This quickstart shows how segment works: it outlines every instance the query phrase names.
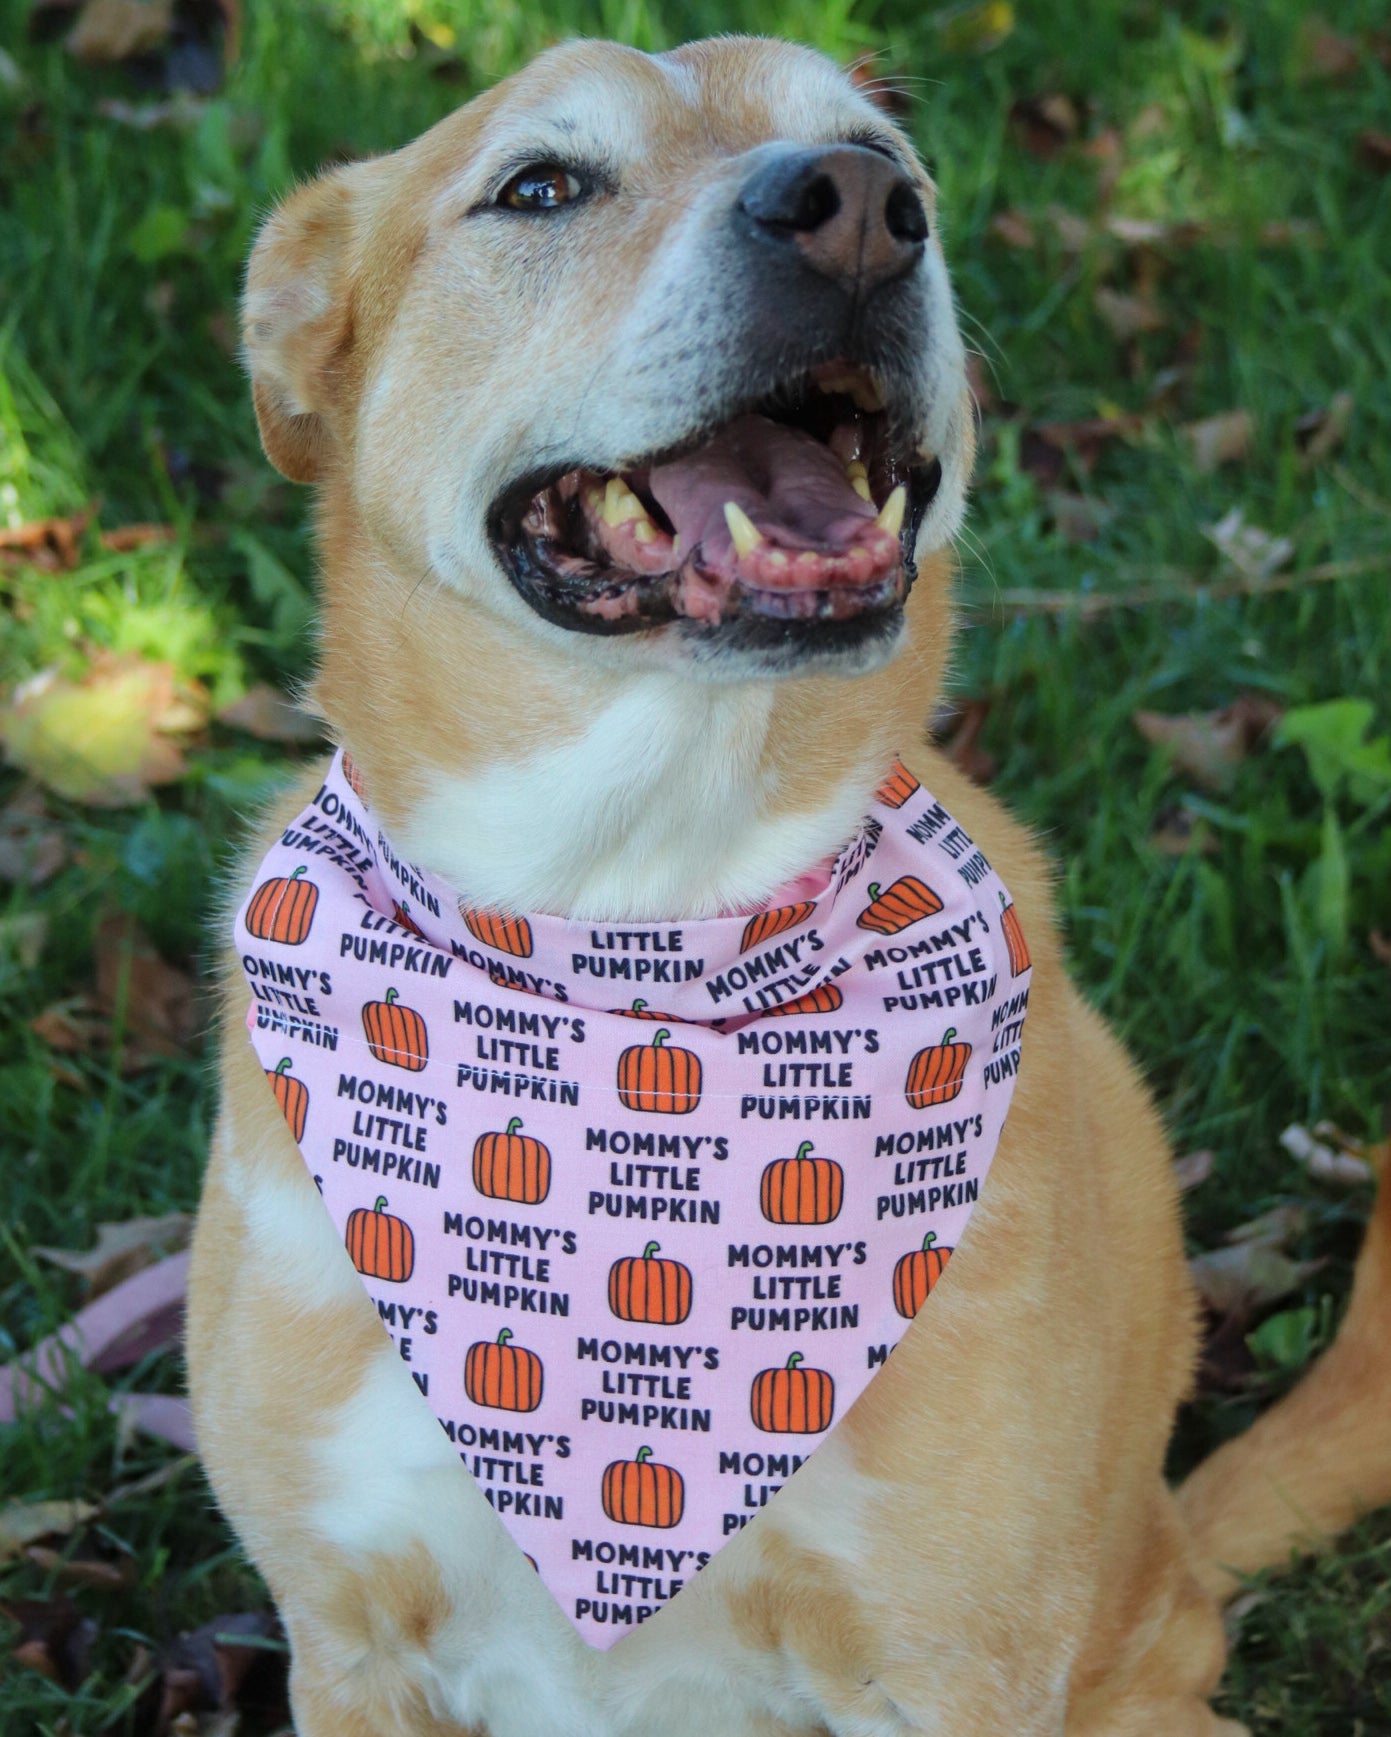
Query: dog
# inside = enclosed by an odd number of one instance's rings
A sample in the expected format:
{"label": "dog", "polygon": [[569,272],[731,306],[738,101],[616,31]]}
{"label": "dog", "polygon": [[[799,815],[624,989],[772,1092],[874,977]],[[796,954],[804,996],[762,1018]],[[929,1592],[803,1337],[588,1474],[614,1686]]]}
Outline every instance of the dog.
{"label": "dog", "polygon": [[[837,67],[802,47],[729,37],[654,56],[591,41],[561,45],[394,154],[334,169],[289,196],[258,237],[245,291],[245,351],[265,452],[287,478],[314,485],[324,604],[312,701],[351,758],[308,776],[264,820],[240,885],[242,945],[227,959],[221,1103],[195,1242],[187,1353],[199,1443],[217,1497],[273,1591],[291,1641],[293,1715],[302,1737],[896,1737],[909,1733],[1195,1737],[1239,1728],[1209,1709],[1225,1656],[1219,1605],[1235,1580],[1391,1495],[1387,1389],[1374,1351],[1385,1331],[1391,1223],[1377,1217],[1344,1335],[1304,1388],[1174,1495],[1161,1475],[1171,1424],[1194,1373],[1196,1322],[1165,1135],[1135,1069],[1066,976],[1046,857],[1025,831],[922,738],[951,648],[951,545],[964,511],[975,429],[931,182],[902,133]],[[518,924],[697,925],[715,935],[761,911],[810,913],[893,825],[892,803],[919,789],[954,821],[1001,887],[990,970],[1027,970],[1027,1026],[988,1177],[950,1261],[912,1267],[912,1324],[770,1502],[610,1645],[590,1645],[508,1531],[412,1375],[411,1344],[385,1297],[417,1258],[404,1217],[364,1205],[344,1229],[301,1136],[306,1089],[273,1048],[319,1041],[330,961],[255,983],[261,951],[292,962],[314,915],[304,875],[255,868],[282,847],[344,875],[344,894],[393,959],[408,960],[434,886],[460,896],[452,994],[475,941],[482,975],[557,1022],[577,1009],[527,973]],[[684,1112],[700,1090],[649,1031],[594,984],[587,1007],[632,1017],[638,1106]],[[674,1525],[675,1484],[647,1449],[605,1470],[605,1514]],[[426,1067],[423,1020],[393,989],[363,1007],[367,1048],[407,1083]],[[470,1348],[465,1384],[510,1381],[513,1413],[539,1402],[539,1371],[499,1333]],[[477,1167],[513,1161],[536,1198],[542,1143],[510,1129],[474,1146],[474,1188],[505,1192]],[[790,1357],[765,1401],[821,1408],[782,1429],[824,1428],[832,1397]],[[469,1143],[432,1126],[429,1149],[466,1191]],[[392,905],[362,896],[369,868],[385,850]],[[957,1081],[909,1078],[909,1102],[938,1103]],[[730,1043],[758,1014],[745,1004],[711,1028]],[[646,1251],[631,1283],[668,1284]],[[662,1317],[609,1295],[624,1320]]]}

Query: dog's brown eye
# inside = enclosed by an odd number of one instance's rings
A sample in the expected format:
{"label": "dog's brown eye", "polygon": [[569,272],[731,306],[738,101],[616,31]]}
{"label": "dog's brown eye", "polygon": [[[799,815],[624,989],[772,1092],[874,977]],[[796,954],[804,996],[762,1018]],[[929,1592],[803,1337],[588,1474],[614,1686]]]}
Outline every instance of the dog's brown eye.
{"label": "dog's brown eye", "polygon": [[570,171],[556,164],[530,165],[512,177],[499,192],[497,203],[519,211],[548,211],[575,200],[583,191],[581,181]]}

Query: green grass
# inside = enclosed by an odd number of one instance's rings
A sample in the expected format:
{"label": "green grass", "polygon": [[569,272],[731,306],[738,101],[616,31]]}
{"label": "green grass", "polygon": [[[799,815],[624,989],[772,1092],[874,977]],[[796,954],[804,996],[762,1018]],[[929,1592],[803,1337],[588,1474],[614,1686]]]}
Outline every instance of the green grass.
{"label": "green grass", "polygon": [[[647,48],[734,26],[802,37],[845,59],[880,47],[912,93],[908,123],[940,176],[944,229],[965,323],[1003,408],[987,417],[965,573],[957,691],[992,702],[983,743],[1000,765],[995,787],[1051,841],[1076,973],[1146,1066],[1181,1150],[1212,1148],[1215,1174],[1188,1202],[1194,1247],[1282,1200],[1311,1207],[1297,1254],[1327,1260],[1303,1295],[1316,1346],[1342,1303],[1365,1199],[1309,1185],[1277,1145],[1284,1125],[1327,1117],[1364,1138],[1384,1132],[1391,980],[1367,947],[1371,928],[1391,933],[1391,836],[1385,792],[1319,791],[1298,748],[1258,750],[1221,795],[1200,791],[1134,732],[1131,712],[1211,710],[1250,690],[1289,707],[1362,696],[1386,732],[1391,613],[1384,568],[1266,595],[1112,609],[1093,619],[1000,603],[1019,590],[1119,594],[1141,583],[1196,587],[1226,574],[1203,529],[1239,505],[1249,522],[1294,541],[1293,571],[1374,560],[1390,538],[1391,183],[1359,163],[1356,136],[1391,113],[1391,75],[1370,51],[1344,81],[1307,78],[1297,2],[1037,8],[987,53],[905,0],[772,0],[737,14],[705,0],[488,7],[427,0],[408,32],[398,0],[246,8],[243,54],[224,91],[184,124],[140,134],[99,114],[100,98],[136,96],[124,70],[93,71],[23,37],[24,5],[0,0],[0,38],[16,57],[19,84],[0,83],[0,525],[71,510],[99,496],[103,527],[149,519],[174,524],[176,540],[126,557],[87,552],[67,575],[0,566],[0,688],[55,663],[77,673],[97,647],[166,658],[226,701],[253,680],[286,678],[304,644],[313,568],[302,499],[264,464],[228,332],[250,236],[275,197],[327,158],[394,146],[559,34],[608,32]],[[111,1052],[55,1057],[28,1019],[91,984],[94,926],[111,909],[133,914],[174,964],[204,957],[216,882],[247,811],[283,773],[286,755],[215,726],[182,780],[142,808],[103,811],[50,799],[71,850],[66,866],[38,891],[0,884],[0,927],[37,910],[48,932],[36,964],[0,944],[0,1360],[60,1324],[78,1303],[76,1282],[31,1258],[33,1244],[88,1246],[96,1222],[193,1206],[212,1116],[212,1081],[198,1057],[122,1075]],[[84,1685],[71,1693],[26,1670],[0,1668],[0,1729],[15,1735],[137,1730],[124,1675],[138,1639],[156,1648],[183,1629],[266,1600],[190,1467],[160,1489],[117,1505],[81,1545],[131,1566],[127,1589],[72,1594],[98,1628]],[[1243,1619],[1224,1705],[1267,1737],[1342,1737],[1391,1729],[1387,1594],[1391,1533],[1383,1519],[1318,1563],[1266,1585]],[[0,1434],[0,1496],[99,1496],[168,1462],[165,1449],[122,1436],[105,1405],[112,1389],[179,1385],[167,1357],[114,1379],[78,1378],[70,1402]],[[1104,518],[1092,543],[1064,539],[1022,433],[1035,423],[1149,409],[1160,371],[1180,360],[1184,372],[1140,436],[1106,445],[1092,470],[1074,452],[1055,486],[1090,498]],[[1010,249],[988,232],[994,214],[1060,205],[1090,219],[1110,211],[1212,225],[1210,236],[1140,258],[1103,237],[1068,252],[1043,223],[1035,250]],[[1284,1366],[1185,1417],[1175,1457],[1184,1464],[1239,1426],[1292,1378]],[[1045,162],[1026,151],[1008,117],[1014,101],[1064,91],[1083,105],[1081,139]],[[1240,407],[1255,418],[1248,459],[1201,475],[1175,425]],[[1134,293],[1134,270],[1148,271],[1167,327],[1118,346],[1093,308],[1098,286]],[[1301,468],[1295,424],[1342,390],[1356,403],[1346,441],[1329,462]],[[1208,851],[1167,857],[1148,842],[1162,812],[1178,804],[1206,830]],[[1382,24],[1377,0],[1330,0],[1328,23],[1351,37]],[[0,1599],[54,1590],[43,1569],[26,1561],[0,1566]],[[1308,224],[1294,243],[1263,245],[1262,224]],[[1115,129],[1113,157],[1083,150]],[[21,780],[0,770],[0,804]]]}

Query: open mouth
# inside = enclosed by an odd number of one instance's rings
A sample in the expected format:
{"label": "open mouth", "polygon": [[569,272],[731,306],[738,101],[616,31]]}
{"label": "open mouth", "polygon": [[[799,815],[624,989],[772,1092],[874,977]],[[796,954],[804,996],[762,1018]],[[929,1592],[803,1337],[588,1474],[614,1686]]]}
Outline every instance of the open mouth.
{"label": "open mouth", "polygon": [[494,507],[490,526],[495,547],[519,592],[540,614],[560,625],[597,634],[634,631],[681,619],[711,630],[727,623],[854,625],[853,637],[899,611],[915,575],[913,555],[919,527],[941,481],[941,463],[916,451],[887,406],[882,383],[873,370],[833,361],[808,371],[723,424],[674,449],[612,472],[579,467],[517,484]]}

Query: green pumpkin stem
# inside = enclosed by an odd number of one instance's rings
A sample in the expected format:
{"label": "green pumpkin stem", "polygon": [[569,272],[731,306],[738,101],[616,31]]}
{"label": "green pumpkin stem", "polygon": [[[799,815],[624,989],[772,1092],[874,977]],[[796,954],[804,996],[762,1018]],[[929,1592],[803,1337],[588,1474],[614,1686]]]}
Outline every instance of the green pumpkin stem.
{"label": "green pumpkin stem", "polygon": [[642,1258],[648,1260],[654,1258],[660,1248],[660,1244],[656,1241],[652,1241],[645,1246]]}
{"label": "green pumpkin stem", "polygon": [[632,1012],[641,1012],[647,1005],[646,999],[641,998],[636,998],[632,1004]]}
{"label": "green pumpkin stem", "polygon": [[786,1367],[790,1370],[796,1368],[803,1360],[803,1355],[799,1352],[793,1352],[789,1357]]}
{"label": "green pumpkin stem", "polygon": [[513,1337],[511,1329],[505,1327],[499,1331],[497,1342],[500,1345],[504,1345]]}
{"label": "green pumpkin stem", "polygon": [[522,1119],[518,1117],[513,1117],[508,1123],[505,1131],[508,1136],[513,1136],[522,1125]]}
{"label": "green pumpkin stem", "polygon": [[956,1028],[949,1028],[946,1032],[942,1041],[944,1046],[953,1042],[957,1035]]}
{"label": "green pumpkin stem", "polygon": [[393,988],[389,988],[386,993],[385,998],[385,1004],[389,1006],[393,1004],[398,998],[399,992]]}
{"label": "green pumpkin stem", "polygon": [[379,1196],[375,1201],[373,1209],[375,1213],[385,1213],[387,1206],[387,1200],[385,1196]]}
{"label": "green pumpkin stem", "polygon": [[288,878],[291,882],[298,880],[298,878],[306,873],[306,865],[299,865],[291,874]]}
{"label": "green pumpkin stem", "polygon": [[931,1246],[936,1240],[936,1233],[932,1231],[928,1231],[925,1236],[922,1245],[922,1249],[925,1253],[930,1250]]}
{"label": "green pumpkin stem", "polygon": [[804,1159],[812,1149],[814,1142],[808,1140],[801,1143],[796,1154],[796,1160]]}
{"label": "green pumpkin stem", "polygon": [[280,1077],[284,1076],[291,1067],[292,1063],[292,1057],[284,1057],[277,1066],[274,1071],[275,1076]]}
{"label": "green pumpkin stem", "polygon": [[639,1449],[636,1456],[636,1462],[640,1464],[652,1455],[653,1451],[650,1446],[644,1446]]}
{"label": "green pumpkin stem", "polygon": [[868,890],[868,894],[872,901],[880,896],[880,883],[870,883]]}
{"label": "green pumpkin stem", "polygon": [[660,1048],[669,1037],[670,1035],[669,1031],[664,1028],[655,1033],[651,1047]]}

